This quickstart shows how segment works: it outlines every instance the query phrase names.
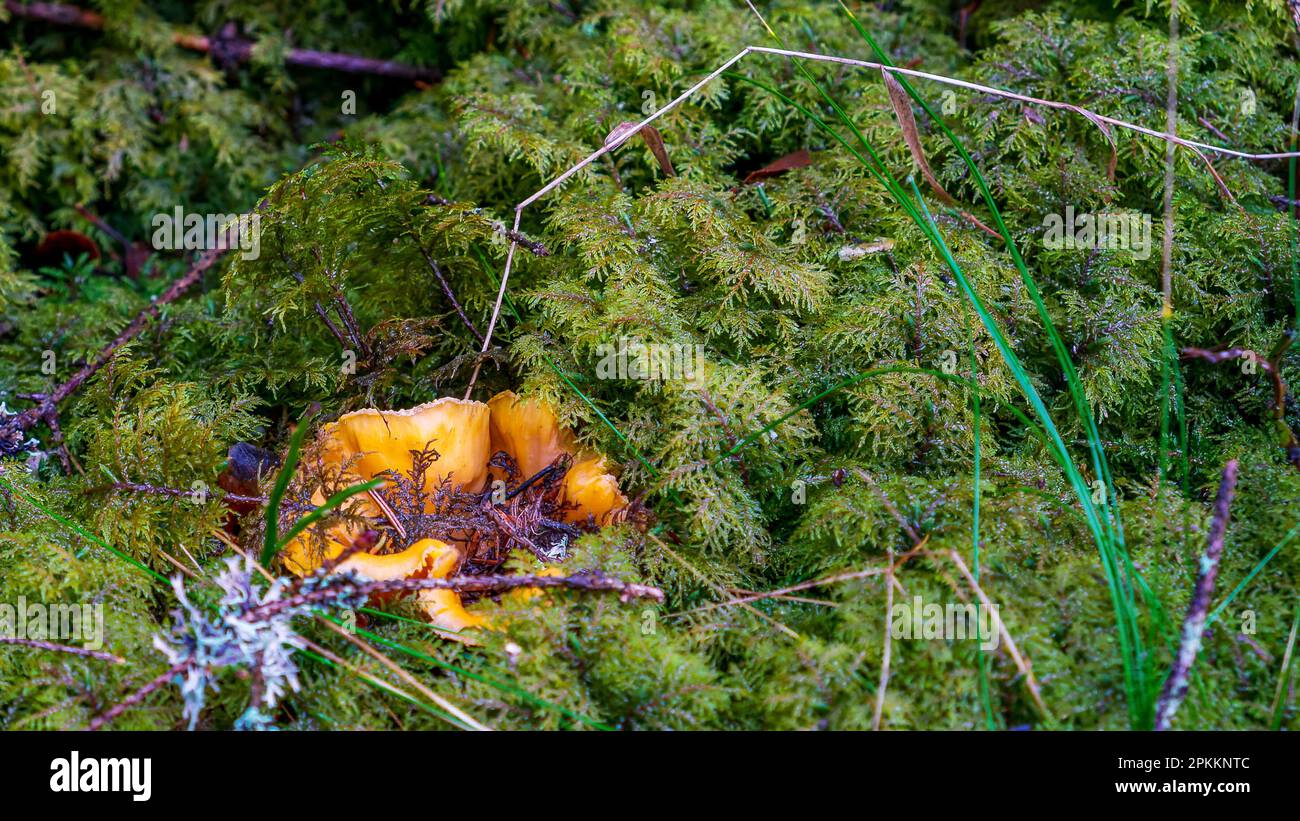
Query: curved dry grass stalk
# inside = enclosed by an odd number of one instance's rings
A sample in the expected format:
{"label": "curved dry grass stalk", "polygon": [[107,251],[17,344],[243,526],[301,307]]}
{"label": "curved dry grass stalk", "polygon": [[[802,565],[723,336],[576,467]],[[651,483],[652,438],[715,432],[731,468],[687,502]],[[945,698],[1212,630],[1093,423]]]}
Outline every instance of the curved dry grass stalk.
{"label": "curved dry grass stalk", "polygon": [[1008,653],[1025,679],[1026,686],[1035,704],[1043,716],[1051,719],[1051,714],[1042,699],[1040,687],[1033,673],[1032,668],[1027,658],[1021,654],[1010,633],[989,599],[973,576],[957,550],[949,550],[947,554],[981,602],[982,606],[991,613],[999,631],[1002,641],[1006,646]]}
{"label": "curved dry grass stalk", "polygon": [[[634,135],[682,103],[749,54],[769,54],[791,59],[805,59],[879,71],[887,77],[897,74],[923,79],[987,95],[1075,113],[1096,124],[1111,141],[1109,127],[1113,126],[1155,138],[1191,151],[1203,162],[1228,200],[1236,202],[1204,152],[1256,161],[1300,157],[1300,152],[1253,153],[1182,138],[1122,120],[1099,114],[1076,104],[1039,98],[943,75],[868,61],[809,52],[758,46],[746,46],[680,95],[639,122],[621,124],[612,131],[602,146],[575,164],[515,206],[515,214],[510,243],[496,300],[480,353],[485,355],[490,347],[511,272],[524,209],[558,188],[581,170],[622,145]],[[482,364],[481,356],[471,376],[464,398],[470,397]]]}

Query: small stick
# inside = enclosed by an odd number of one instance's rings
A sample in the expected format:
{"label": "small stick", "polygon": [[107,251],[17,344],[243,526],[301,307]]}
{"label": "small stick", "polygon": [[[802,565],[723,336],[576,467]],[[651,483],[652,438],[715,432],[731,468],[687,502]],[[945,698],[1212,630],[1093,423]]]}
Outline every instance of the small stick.
{"label": "small stick", "polygon": [[60,644],[39,640],[8,637],[0,637],[0,644],[24,646],[45,650],[98,659],[120,664],[125,662],[125,659],[110,653],[73,646]]}
{"label": "small stick", "polygon": [[[721,596],[726,596],[727,592],[723,587],[711,580],[708,576],[681,557],[659,538],[652,533],[645,534],[658,545],[668,555],[691,572],[695,576]],[[783,623],[769,616],[748,603],[739,603],[742,607],[787,636],[799,641],[802,637],[795,631]],[[723,606],[728,603],[724,602]]]}
{"label": "small stick", "polygon": [[487,731],[491,729],[465,713],[452,703],[429,688],[404,669],[370,645],[355,636],[350,632],[321,617],[320,622],[378,661],[436,704],[472,729],[478,731]]}
{"label": "small stick", "polygon": [[1166,681],[1156,707],[1155,730],[1168,730],[1175,713],[1185,697],[1190,682],[1190,671],[1201,649],[1207,616],[1223,549],[1223,544],[1237,481],[1238,462],[1234,459],[1225,464],[1215,502],[1212,522],[1209,530],[1207,548],[1200,562],[1200,567],[1191,602],[1184,620],[1181,643],[1178,655]]}
{"label": "small stick", "polygon": [[484,342],[483,334],[476,328],[465,312],[433,257],[425,249],[419,239],[412,234],[417,247],[436,277],[445,296],[451,304],[462,321],[480,343]]}
{"label": "small stick", "polygon": [[776,590],[767,592],[758,592],[721,602],[716,602],[693,609],[670,614],[666,618],[685,616],[718,608],[748,603],[765,599],[783,597],[790,593],[814,587],[823,586],[854,579],[871,577],[886,572],[885,568],[872,568],[865,570],[840,574],[825,578],[812,580]]}
{"label": "small stick", "polygon": [[[86,489],[82,493],[91,494],[111,490],[120,490],[141,493],[147,493],[179,498],[184,497],[193,497],[196,491],[179,488],[163,487],[140,483],[124,482],[117,482]],[[268,500],[263,497],[227,493],[218,497],[221,501],[256,504],[266,504]]]}
{"label": "small stick", "polygon": [[[306,49],[289,48],[284,55],[285,64],[350,73],[369,74],[413,81],[431,81],[439,79],[436,71],[407,65],[399,62],[365,57],[345,53],[327,52]],[[105,26],[105,17],[99,13],[64,4],[43,2],[21,3],[14,0],[6,0],[5,7],[13,16],[102,32]],[[240,62],[248,61],[253,51],[253,42],[237,37],[211,39],[205,36],[177,32],[172,35],[173,43],[181,48],[207,54],[215,49],[224,57]]]}
{"label": "small stick", "polygon": [[[118,349],[142,333],[152,320],[158,316],[162,307],[174,301],[197,283],[203,275],[232,244],[224,241],[217,243],[217,247],[204,252],[182,277],[173,282],[166,291],[155,299],[111,342],[69,379],[47,394],[41,394],[38,405],[23,412],[15,418],[13,424],[21,431],[26,431],[42,420],[50,418],[55,414],[57,404],[73,393],[90,377],[110,361]],[[232,229],[228,229],[226,237],[229,238]]]}
{"label": "small stick", "polygon": [[367,492],[369,496],[374,502],[390,525],[394,528],[400,539],[404,542],[409,538],[406,530],[399,519],[396,513],[383,497],[378,489],[373,489]]}
{"label": "small stick", "polygon": [[92,719],[87,727],[87,731],[96,731],[114,720],[129,708],[141,702],[144,698],[164,685],[176,675],[186,670],[191,662],[185,661],[174,666],[133,693],[124,700],[111,708],[106,712]]}
{"label": "small stick", "polygon": [[[507,228],[504,223],[488,216],[484,208],[477,207],[469,209],[469,213],[482,216],[488,219],[494,231],[508,240],[518,244],[536,256],[545,257],[550,255],[550,251],[542,242],[532,239],[520,231]],[[425,199],[425,205],[443,206],[450,205],[454,202],[434,194],[428,194]]]}
{"label": "small stick", "polygon": [[[409,578],[380,581],[355,582],[349,585],[358,593],[368,595],[429,589],[453,590],[459,592],[499,592],[522,588],[565,588],[619,593],[621,599],[646,598],[661,602],[664,597],[662,590],[652,586],[629,583],[602,574],[588,574],[561,577],[530,575],[506,576],[457,576],[450,578]],[[344,585],[340,584],[267,603],[248,609],[246,617],[260,620],[274,615],[280,611],[335,599]]]}
{"label": "small stick", "polygon": [[1280,431],[1286,433],[1286,440],[1283,444],[1290,462],[1300,469],[1300,439],[1290,427],[1285,418],[1286,403],[1289,389],[1281,374],[1281,360],[1297,338],[1293,331],[1287,331],[1267,359],[1253,350],[1237,347],[1217,351],[1191,347],[1181,349],[1180,355],[1182,359],[1202,359],[1213,364],[1239,358],[1247,358],[1270,376],[1273,383],[1274,395],[1272,403],[1274,419]]}
{"label": "small stick", "polygon": [[[407,701],[418,704],[422,704],[419,700],[406,691],[375,675],[348,662],[324,647],[304,637],[298,636],[305,648],[323,657],[342,668]],[[397,720],[390,709],[389,713],[400,726],[401,722]]]}

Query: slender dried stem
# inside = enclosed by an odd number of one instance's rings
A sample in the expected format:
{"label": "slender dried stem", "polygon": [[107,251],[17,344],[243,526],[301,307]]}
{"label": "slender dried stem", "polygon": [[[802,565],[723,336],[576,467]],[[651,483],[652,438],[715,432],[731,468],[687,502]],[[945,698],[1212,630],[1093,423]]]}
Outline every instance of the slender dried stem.
{"label": "slender dried stem", "polygon": [[108,363],[120,348],[142,333],[159,314],[163,306],[173,302],[201,280],[203,275],[226,250],[234,246],[230,240],[237,234],[237,228],[231,226],[225,235],[227,241],[218,242],[216,247],[201,254],[184,275],[175,281],[145,308],[105,347],[71,377],[49,393],[40,395],[39,403],[15,417],[14,423],[19,430],[26,431],[40,421],[53,416],[59,403],[73,393],[91,376]]}
{"label": "slender dried stem", "polygon": [[371,646],[348,631],[325,619],[319,619],[320,622],[378,661],[436,704],[472,729],[479,731],[488,731],[491,729],[465,713],[455,705],[429,688],[400,666]]}
{"label": "slender dried stem", "polygon": [[1050,719],[1051,714],[1043,701],[1039,684],[1034,676],[1030,662],[1019,650],[1005,624],[987,596],[973,576],[957,550],[950,550],[947,555],[951,559],[985,608],[996,622],[1002,641],[1013,661],[1024,678],[1032,699],[1042,715]]}

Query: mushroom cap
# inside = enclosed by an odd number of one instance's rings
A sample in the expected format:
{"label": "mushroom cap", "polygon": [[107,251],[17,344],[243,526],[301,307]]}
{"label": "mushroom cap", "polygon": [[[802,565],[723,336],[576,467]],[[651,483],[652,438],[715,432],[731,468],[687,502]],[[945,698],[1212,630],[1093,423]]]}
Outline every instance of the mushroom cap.
{"label": "mushroom cap", "polygon": [[378,555],[365,552],[357,552],[338,565],[337,571],[350,570],[377,581],[388,581],[409,578],[415,576],[433,559],[433,555],[447,545],[432,539],[425,539],[397,553]]}
{"label": "mushroom cap", "polygon": [[491,452],[505,451],[515,460],[523,479],[531,476],[549,465],[562,454],[572,455],[577,448],[571,432],[561,430],[553,412],[539,402],[522,399],[511,391],[496,394],[489,402],[491,445]]}
{"label": "mushroom cap", "polygon": [[[470,644],[475,644],[472,638],[463,634],[466,629],[483,626],[487,623],[483,617],[468,612],[464,607],[457,592],[449,589],[422,589],[417,592],[416,600],[427,617],[441,635]],[[446,579],[459,567],[461,559],[459,552],[455,547],[435,539],[428,538],[419,541],[408,550],[422,549],[422,577]]]}
{"label": "mushroom cap", "polygon": [[628,499],[619,489],[617,479],[607,471],[604,457],[592,455],[575,462],[566,475],[563,487],[563,499],[572,508],[564,511],[564,518],[571,522],[585,522],[590,515],[600,527],[609,524],[616,513],[627,507]]}
{"label": "mushroom cap", "polygon": [[600,525],[608,524],[615,512],[627,506],[628,500],[619,490],[616,478],[608,472],[605,458],[580,448],[571,432],[560,427],[554,413],[540,402],[522,399],[509,390],[495,395],[488,403],[490,410],[491,452],[504,451],[514,459],[524,479],[532,476],[565,454],[573,458],[573,462],[563,481],[559,499],[570,508],[564,511],[565,521],[584,522],[590,516]]}
{"label": "mushroom cap", "polygon": [[323,427],[322,434],[326,439],[325,462],[340,467],[354,457],[347,471],[365,482],[387,471],[405,473],[411,469],[412,451],[421,452],[429,445],[440,455],[425,475],[425,491],[432,492],[446,479],[470,492],[479,492],[486,482],[489,445],[488,406],[480,402],[446,397],[405,410],[389,411],[365,409],[343,415],[336,422]]}

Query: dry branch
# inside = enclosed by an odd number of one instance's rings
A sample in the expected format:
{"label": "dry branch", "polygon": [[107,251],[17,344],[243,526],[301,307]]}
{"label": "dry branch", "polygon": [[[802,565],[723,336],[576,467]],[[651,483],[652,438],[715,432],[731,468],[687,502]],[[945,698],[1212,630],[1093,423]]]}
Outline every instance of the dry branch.
{"label": "dry branch", "polygon": [[6,430],[0,430],[0,449],[4,448],[6,436],[21,440],[23,434],[42,420],[57,429],[57,405],[74,392],[91,376],[107,364],[121,347],[142,333],[159,314],[163,306],[174,301],[195,285],[231,244],[223,241],[215,248],[204,252],[182,277],[178,279],[139,313],[125,329],[70,378],[46,394],[34,394],[37,404],[3,423]]}
{"label": "dry branch", "polygon": [[[357,581],[350,585],[357,594],[371,595],[433,589],[483,593],[508,591],[520,588],[561,588],[615,592],[625,601],[634,598],[647,598],[661,603],[665,597],[661,589],[652,586],[630,583],[598,573],[588,573],[562,577],[530,575],[506,576],[456,576],[448,579],[432,578],[411,578],[382,581]],[[282,610],[335,600],[345,585],[337,584],[327,588],[299,594],[250,609],[246,615],[253,619],[267,618]]]}
{"label": "dry branch", "polygon": [[175,676],[181,673],[189,666],[188,661],[174,666],[136,691],[104,713],[92,719],[86,729],[92,731],[98,730],[114,720],[129,708],[139,703],[150,694],[164,685]]}
{"label": "dry branch", "polygon": [[1010,656],[1025,679],[1026,685],[1035,704],[1043,716],[1050,718],[1051,714],[1042,699],[1040,687],[1033,673],[1028,659],[1021,654],[999,614],[969,570],[959,553],[955,550],[949,550],[948,555],[979,599],[983,607],[991,613]]}
{"label": "dry branch", "polygon": [[[440,77],[434,69],[416,67],[397,62],[341,53],[291,48],[284,53],[285,64],[359,74],[368,74],[412,81],[434,81]],[[99,13],[64,4],[39,2],[21,3],[14,0],[6,0],[5,8],[16,17],[102,32],[106,23],[105,17]],[[177,32],[171,37],[175,45],[185,49],[211,55],[226,63],[246,62],[252,55],[254,42],[235,36],[232,32],[210,37]]]}
{"label": "dry branch", "polygon": [[1236,347],[1219,350],[1212,350],[1190,347],[1181,349],[1180,355],[1183,360],[1200,359],[1215,364],[1243,357],[1256,365],[1271,377],[1274,391],[1272,406],[1275,424],[1284,438],[1283,446],[1287,453],[1288,460],[1300,470],[1300,439],[1287,423],[1285,417],[1286,405],[1289,389],[1281,374],[1281,360],[1296,339],[1295,331],[1288,330],[1267,359],[1251,349]]}
{"label": "dry branch", "polygon": [[1156,706],[1155,730],[1167,730],[1188,689],[1191,668],[1201,648],[1208,612],[1223,549],[1223,544],[1236,485],[1238,465],[1237,460],[1230,460],[1224,467],[1214,506],[1214,511],[1206,551],[1202,558],[1191,602],[1184,620],[1180,650]]}

